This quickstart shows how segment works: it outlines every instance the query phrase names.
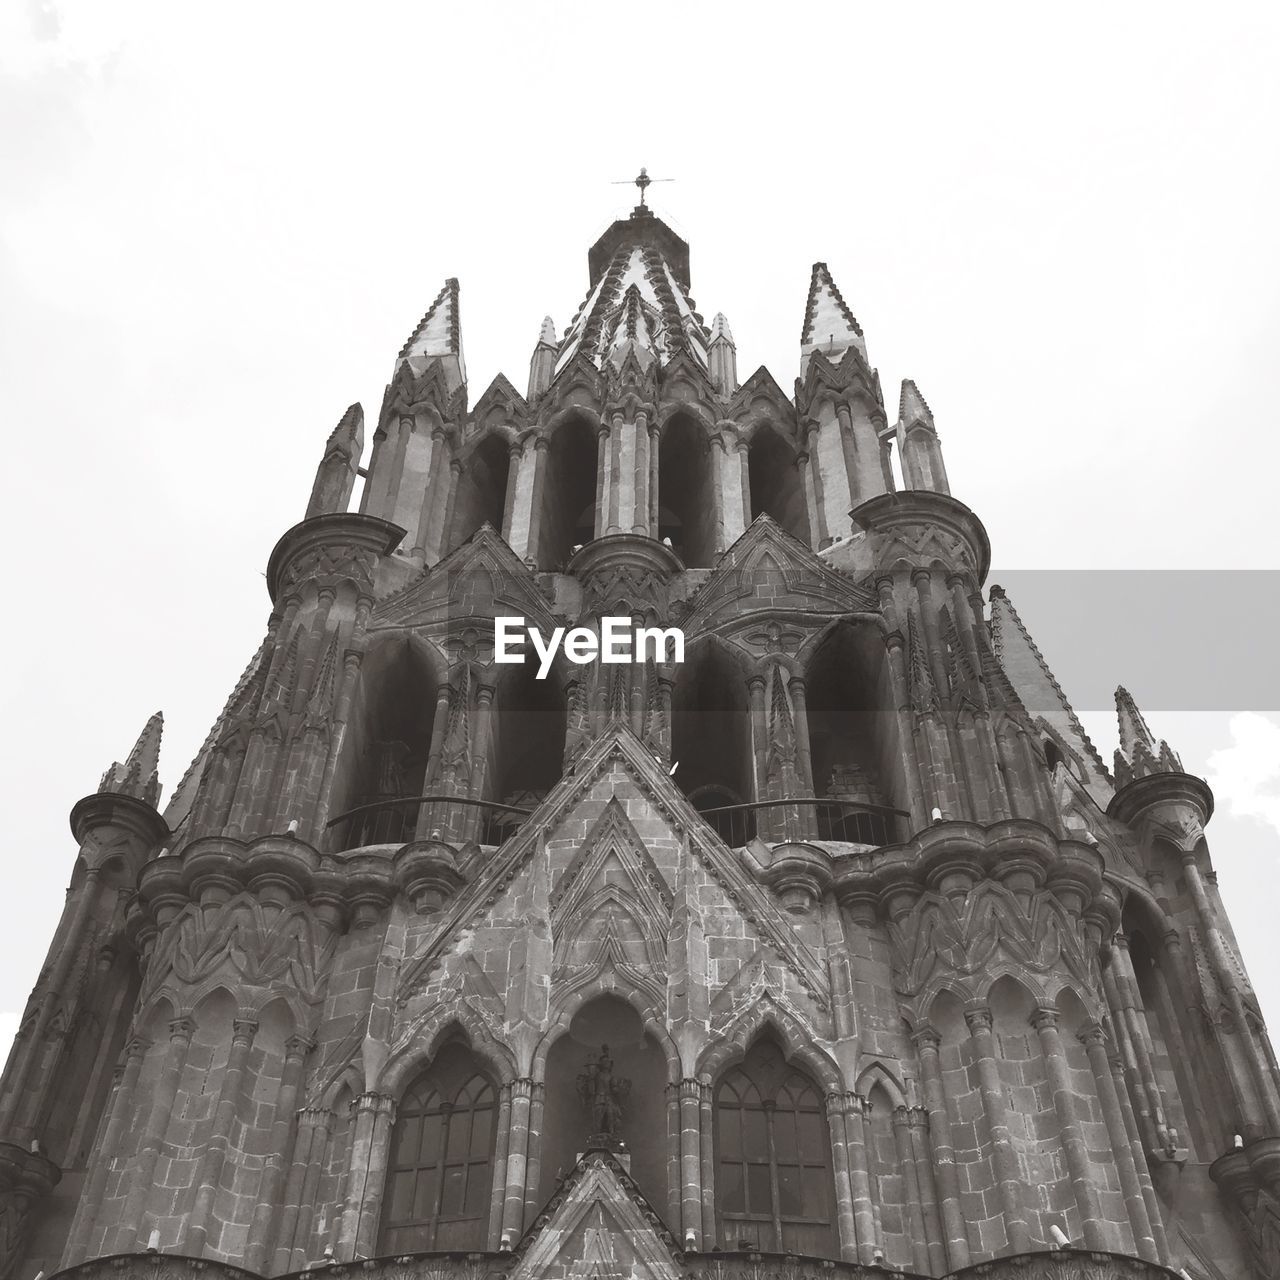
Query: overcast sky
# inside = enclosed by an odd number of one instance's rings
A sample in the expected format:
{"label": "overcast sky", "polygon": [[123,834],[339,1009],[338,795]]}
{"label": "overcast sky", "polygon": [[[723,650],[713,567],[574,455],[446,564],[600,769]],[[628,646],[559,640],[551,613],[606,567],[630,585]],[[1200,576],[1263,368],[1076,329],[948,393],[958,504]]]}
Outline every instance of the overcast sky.
{"label": "overcast sky", "polygon": [[[1,787],[9,875],[0,941],[0,1028],[11,1025],[40,969],[75,853],[65,816],[158,707],[167,715],[161,778],[169,795],[264,631],[269,607],[262,571],[277,536],[301,517],[324,438],[353,399],[374,418],[397,351],[447,276],[458,276],[472,402],[500,369],[520,388],[544,313],[562,330],[586,293],[586,249],[636,193],[609,183],[649,166],[655,209],[691,242],[693,292],[704,315],[728,314],[744,378],[761,363],[791,386],[811,262],[824,259],[862,325],[889,399],[912,376],[936,413],[954,493],[983,517],[1013,598],[1066,685],[1107,759],[1115,743],[1107,691],[1122,680],[1219,799],[1209,839],[1243,950],[1273,1026],[1280,1025],[1280,701],[1266,610],[1275,608],[1280,320],[1280,20],[1276,6],[787,4],[132,4],[98,0],[0,0],[0,419],[8,462],[4,522],[9,568]],[[1086,585],[1101,570],[1127,572],[1123,586],[1095,595]]]}

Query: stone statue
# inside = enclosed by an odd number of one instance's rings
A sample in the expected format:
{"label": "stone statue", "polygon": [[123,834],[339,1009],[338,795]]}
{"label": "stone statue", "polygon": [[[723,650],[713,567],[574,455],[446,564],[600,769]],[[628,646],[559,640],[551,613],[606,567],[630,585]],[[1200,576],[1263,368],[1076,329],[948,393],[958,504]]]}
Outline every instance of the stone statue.
{"label": "stone statue", "polygon": [[594,1061],[588,1061],[583,1072],[578,1077],[578,1092],[592,1117],[593,1135],[615,1141],[619,1138],[621,1119],[621,1104],[630,1092],[631,1080],[616,1077],[613,1070],[614,1064],[607,1044],[602,1044],[601,1049]]}

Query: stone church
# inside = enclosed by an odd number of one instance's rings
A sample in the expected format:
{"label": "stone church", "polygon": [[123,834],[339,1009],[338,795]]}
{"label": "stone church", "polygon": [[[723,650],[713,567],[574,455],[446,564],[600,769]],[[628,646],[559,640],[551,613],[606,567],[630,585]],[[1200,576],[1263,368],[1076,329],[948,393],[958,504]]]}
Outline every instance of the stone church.
{"label": "stone church", "polygon": [[[65,910],[26,1010],[0,1089],[1,1279],[239,1280],[319,1270],[338,1280],[783,1280],[974,1276],[995,1280],[1232,1280],[1280,1276],[1280,1074],[1221,902],[1204,833],[1214,799],[1118,690],[1120,748],[1108,769],[1004,591],[986,587],[990,545],[978,516],[952,494],[932,411],[910,380],[890,412],[861,325],[824,264],[812,268],[792,389],[762,367],[741,379],[728,320],[705,321],[692,297],[689,246],[646,206],[642,203],[589,248],[587,297],[564,331],[542,322],[523,393],[501,374],[476,395],[465,378],[459,282],[448,280],[395,359],[365,462],[365,413],[353,404],[325,442],[309,504],[270,552],[266,633],[166,806],[159,807],[160,716],[70,814],[75,852]],[[561,646],[541,679],[535,662],[496,662],[495,617],[520,617],[543,636],[612,619],[684,634],[683,660],[577,661]]]}

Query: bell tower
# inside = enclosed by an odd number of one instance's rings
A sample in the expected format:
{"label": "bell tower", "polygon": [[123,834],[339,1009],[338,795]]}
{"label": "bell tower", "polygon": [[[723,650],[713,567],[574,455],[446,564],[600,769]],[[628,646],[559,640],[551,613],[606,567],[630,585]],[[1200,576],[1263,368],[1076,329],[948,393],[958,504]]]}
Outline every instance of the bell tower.
{"label": "bell tower", "polygon": [[[1207,1280],[1280,1275],[1280,1080],[1263,1020],[1219,895],[1205,835],[1214,800],[1119,690],[1120,753],[1106,766],[1005,591],[988,581],[989,537],[948,476],[933,408],[908,378],[891,422],[863,327],[823,261],[796,288],[801,344],[790,365],[740,374],[730,322],[693,301],[691,247],[646,204],[643,199],[588,249],[584,299],[562,329],[544,318],[520,389],[500,372],[473,398],[463,359],[460,281],[448,278],[394,359],[365,457],[365,410],[353,403],[325,435],[310,499],[267,556],[264,636],[163,810],[159,784],[160,716],[73,811],[68,900],[0,1086],[0,1280],[298,1276],[317,1268],[379,1280],[751,1279],[762,1275]],[[496,643],[500,617],[537,639],[512,662]],[[635,644],[615,660],[608,639],[619,626]]]}

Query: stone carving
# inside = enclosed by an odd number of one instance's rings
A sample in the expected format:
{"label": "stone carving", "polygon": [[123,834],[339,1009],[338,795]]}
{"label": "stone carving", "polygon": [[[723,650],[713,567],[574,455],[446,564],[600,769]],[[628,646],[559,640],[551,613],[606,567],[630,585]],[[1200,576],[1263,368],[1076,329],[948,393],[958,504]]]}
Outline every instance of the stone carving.
{"label": "stone carving", "polygon": [[599,1054],[593,1059],[589,1059],[577,1081],[579,1095],[590,1112],[593,1128],[592,1139],[600,1138],[611,1144],[618,1140],[621,1127],[622,1103],[631,1091],[631,1080],[614,1076],[614,1063],[607,1044],[602,1044]]}

